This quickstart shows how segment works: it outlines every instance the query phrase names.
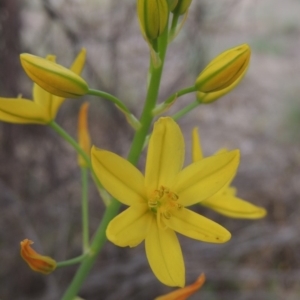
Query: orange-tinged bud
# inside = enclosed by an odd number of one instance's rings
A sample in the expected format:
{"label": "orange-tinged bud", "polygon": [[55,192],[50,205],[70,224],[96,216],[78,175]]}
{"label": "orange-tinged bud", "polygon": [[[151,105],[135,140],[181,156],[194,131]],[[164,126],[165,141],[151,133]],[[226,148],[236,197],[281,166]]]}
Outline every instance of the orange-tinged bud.
{"label": "orange-tinged bud", "polygon": [[21,244],[21,249],[20,253],[22,257],[26,262],[32,270],[42,273],[46,275],[49,274],[55,270],[56,266],[57,265],[55,260],[54,260],[50,257],[41,255],[36,252],[36,251],[32,249],[30,245],[34,242],[28,239],[24,239],[26,240],[21,241],[20,246]]}
{"label": "orange-tinged bud", "polygon": [[205,281],[205,275],[203,274],[201,274],[194,283],[183,288],[178,289],[172,292],[158,297],[154,299],[156,300],[185,300],[200,289],[204,283]]}
{"label": "orange-tinged bud", "polygon": [[205,69],[201,72],[196,81],[195,85],[198,91],[204,93],[211,93],[220,91],[225,89],[233,85],[237,81],[241,80],[245,73],[249,65],[251,51],[250,47],[246,44],[242,44],[242,45],[232,48],[224,52],[219,55],[209,63]]}
{"label": "orange-tinged bud", "polygon": [[[85,102],[81,106],[79,113],[78,120],[78,136],[79,144],[84,151],[89,157],[90,154],[91,144],[90,133],[89,135],[88,124],[88,113],[89,103]],[[80,154],[78,157],[78,164],[82,167],[87,167],[87,163],[86,162]]]}
{"label": "orange-tinged bud", "polygon": [[178,2],[176,6],[172,9],[170,10],[175,14],[176,14],[180,15],[185,14],[191,4],[192,0],[178,0]]}
{"label": "orange-tinged bud", "polygon": [[75,98],[84,95],[88,92],[88,85],[84,79],[74,72],[56,63],[40,57],[25,53],[20,55],[21,63],[27,75],[37,84],[42,88],[48,92],[52,94],[60,97],[69,98]]}

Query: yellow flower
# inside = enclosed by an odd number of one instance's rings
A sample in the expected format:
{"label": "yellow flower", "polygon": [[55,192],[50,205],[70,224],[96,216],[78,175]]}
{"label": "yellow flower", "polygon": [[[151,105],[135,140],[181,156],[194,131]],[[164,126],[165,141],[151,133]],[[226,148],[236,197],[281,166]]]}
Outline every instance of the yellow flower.
{"label": "yellow flower", "polygon": [[[263,218],[266,214],[266,210],[262,207],[256,206],[246,201],[236,197],[236,189],[230,186],[231,182],[232,181],[228,181],[219,191],[212,196],[200,202],[201,205],[208,207],[214,210],[223,215],[234,218],[255,219]],[[192,150],[193,162],[204,160],[203,156],[198,133],[197,128],[194,128],[192,136],[192,143],[193,141]],[[215,154],[217,155],[215,156],[222,155],[228,151],[224,149]]]}
{"label": "yellow flower", "polygon": [[[79,144],[83,150],[87,153],[88,157],[90,154],[91,142],[88,127],[88,121],[87,123],[88,115],[88,111],[89,103],[85,102],[81,106],[78,119],[78,136]],[[87,167],[87,163],[80,154],[78,157],[78,162],[79,166],[83,167]]]}
{"label": "yellow flower", "polygon": [[184,300],[189,299],[187,298],[198,291],[203,285],[205,281],[205,275],[203,274],[201,274],[194,283],[185,287],[172,292],[155,298],[155,300]]}
{"label": "yellow flower", "polygon": [[[83,78],[78,75],[78,72],[66,68],[58,64],[53,61],[49,60],[36,56],[29,54],[25,53],[20,55],[21,63],[27,75],[37,84],[42,88],[48,92],[52,94],[60,97],[71,98],[75,98],[84,95],[88,92],[88,86],[86,82]],[[80,62],[82,65],[85,60],[85,53]]]}
{"label": "yellow flower", "polygon": [[29,246],[34,243],[28,239],[24,239],[26,240],[21,241],[20,246],[21,244],[21,249],[20,253],[22,257],[32,270],[42,273],[46,275],[49,274],[55,270],[56,266],[56,261],[52,259],[53,258],[47,256],[43,256],[39,254]]}
{"label": "yellow flower", "polygon": [[[47,124],[55,119],[58,110],[62,104],[66,99],[51,94],[43,89],[38,85],[34,82],[33,89],[33,101],[28,99],[18,98],[0,98],[0,120],[11,123],[24,124]],[[78,55],[74,61],[70,69],[77,74],[80,74],[84,65],[86,53],[84,48]],[[55,61],[55,57],[51,55],[47,56],[47,60],[51,61]]]}
{"label": "yellow flower", "polygon": [[194,239],[206,242],[217,243],[223,243],[229,240],[231,236],[227,230],[218,224],[185,208],[211,196],[224,186],[235,174],[239,161],[239,151],[237,150],[210,157],[190,165],[183,169],[184,155],[184,140],[179,127],[172,118],[166,117],[158,120],[155,124],[149,143],[146,165],[145,176],[128,161],[109,151],[92,148],[92,163],[94,170],[100,181],[108,192],[122,203],[130,207],[116,217],[109,223],[106,233],[108,239],[117,245],[123,247],[128,246],[133,247],[145,240],[146,254],[150,265],[157,278],[166,285],[183,287],[185,282],[185,269],[181,249],[175,231]]}
{"label": "yellow flower", "polygon": [[208,93],[217,92],[227,88],[236,82],[241,80],[245,73],[248,68],[250,59],[251,51],[250,47],[246,44],[242,44],[242,45],[232,48],[224,52],[219,55],[209,63],[205,69],[201,72],[196,81],[195,85],[198,91],[204,93]]}

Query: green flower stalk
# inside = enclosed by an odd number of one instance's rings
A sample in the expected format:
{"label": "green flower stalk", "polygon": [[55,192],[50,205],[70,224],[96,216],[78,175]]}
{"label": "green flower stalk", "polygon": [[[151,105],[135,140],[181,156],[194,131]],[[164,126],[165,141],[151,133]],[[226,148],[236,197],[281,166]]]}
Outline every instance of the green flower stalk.
{"label": "green flower stalk", "polygon": [[86,94],[88,91],[88,85],[85,80],[73,71],[62,66],[52,61],[36,56],[29,54],[25,53],[20,55],[21,63],[27,75],[37,84],[42,88],[48,92],[52,94],[60,97],[71,98],[76,98]]}
{"label": "green flower stalk", "polygon": [[250,47],[246,44],[242,44],[242,45],[232,48],[224,52],[219,55],[209,63],[205,69],[201,72],[196,81],[195,85],[198,91],[204,93],[211,93],[220,91],[225,89],[233,85],[236,81],[240,81],[248,68],[250,59],[251,51]]}

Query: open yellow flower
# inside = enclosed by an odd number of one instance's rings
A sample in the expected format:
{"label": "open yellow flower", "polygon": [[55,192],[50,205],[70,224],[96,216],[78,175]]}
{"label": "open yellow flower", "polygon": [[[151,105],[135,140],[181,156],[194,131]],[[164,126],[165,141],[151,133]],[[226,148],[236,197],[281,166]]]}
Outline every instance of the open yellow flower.
{"label": "open yellow flower", "polygon": [[24,239],[26,240],[21,241],[20,245],[21,247],[20,253],[22,257],[32,270],[42,273],[46,275],[49,274],[55,270],[57,265],[55,260],[50,257],[41,255],[36,252],[36,251],[32,249],[30,245],[34,242],[28,239]]}
{"label": "open yellow flower", "polygon": [[[33,100],[25,99],[20,97],[16,98],[0,98],[0,120],[11,123],[24,124],[47,124],[54,120],[56,116],[58,110],[62,104],[65,100],[65,98],[55,96],[51,94],[43,89],[38,85],[34,82],[33,89]],[[83,48],[74,61],[70,69],[76,74],[80,74],[83,68],[85,61],[86,54],[86,50]],[[47,55],[47,60],[55,62],[55,56],[51,55]]]}
{"label": "open yellow flower", "polygon": [[[211,208],[219,213],[229,217],[235,218],[252,219],[257,219],[262,218],[266,215],[266,211],[263,207],[256,206],[246,201],[236,197],[236,189],[230,185],[232,181],[229,181],[224,185],[225,186],[212,196],[200,202],[201,205]],[[204,159],[203,156],[199,137],[197,128],[194,128],[192,136],[192,154],[194,162],[200,161]],[[216,154],[215,156],[222,155],[229,150],[223,149]]]}
{"label": "open yellow flower", "polygon": [[166,117],[158,120],[155,124],[149,143],[145,174],[145,176],[128,161],[113,153],[92,147],[92,164],[95,172],[105,189],[113,196],[121,202],[130,207],[116,217],[109,223],[106,233],[109,240],[119,246],[123,247],[128,246],[133,247],[145,240],[146,254],[150,265],[157,278],[166,285],[183,287],[185,283],[185,270],[183,258],[179,242],[174,231],[197,240],[214,243],[223,243],[229,240],[231,236],[227,230],[218,224],[184,207],[195,204],[211,196],[223,187],[235,174],[239,161],[239,151],[237,150],[206,158],[182,169],[184,160],[184,140],[179,127],[172,118]]}

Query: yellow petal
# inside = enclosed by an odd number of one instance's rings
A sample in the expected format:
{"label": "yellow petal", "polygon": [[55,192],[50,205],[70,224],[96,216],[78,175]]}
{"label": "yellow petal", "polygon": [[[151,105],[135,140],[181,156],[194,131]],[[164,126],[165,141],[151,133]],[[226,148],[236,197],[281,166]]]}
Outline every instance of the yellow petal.
{"label": "yellow petal", "polygon": [[184,206],[192,205],[205,199],[211,196],[219,190],[234,177],[239,163],[240,155],[238,150],[235,150],[205,158],[197,162],[190,165],[180,172],[178,176],[175,184],[172,189],[179,197],[178,202]]}
{"label": "yellow petal", "polygon": [[57,265],[55,260],[54,260],[50,257],[41,255],[36,252],[36,251],[32,249],[30,245],[34,243],[29,239],[25,239],[20,243],[21,247],[21,249],[20,253],[22,257],[32,270],[42,273],[46,275],[49,274],[55,270],[56,266]]}
{"label": "yellow petal", "polygon": [[162,186],[170,187],[173,183],[177,175],[180,171],[182,167],[184,159],[184,142],[182,134],[179,127],[173,119],[168,117],[161,118],[154,124],[154,128],[149,143],[146,165],[145,178],[145,182],[148,194],[151,194],[155,190]]}
{"label": "yellow petal", "polygon": [[82,49],[77,56],[74,61],[70,69],[72,71],[78,75],[80,75],[85,64],[86,58],[86,50],[87,49],[83,48]]}
{"label": "yellow petal", "polygon": [[106,231],[107,238],[113,243],[121,247],[125,247],[127,246],[134,247],[141,243],[145,238],[149,231],[151,223],[153,217],[149,211],[147,204],[138,205],[132,206],[127,209],[120,214],[115,217],[109,224]]}
{"label": "yellow petal", "polygon": [[37,105],[32,101],[27,99],[13,98],[0,98],[0,120],[5,122],[21,124],[45,124],[49,122],[48,114],[43,108]]}
{"label": "yellow petal", "polygon": [[111,152],[99,149],[93,146],[91,151],[92,161],[93,168],[98,178],[102,184],[105,189],[114,197],[124,204],[129,205],[134,205],[140,203],[146,203],[146,198],[144,186],[144,178],[140,171],[136,168],[129,162],[121,157]]}
{"label": "yellow petal", "polygon": [[200,204],[210,208],[226,216],[234,218],[253,219],[257,219],[262,218],[266,215],[266,211],[263,207],[256,206],[246,201],[236,197],[229,195],[220,195],[218,194],[207,199],[201,202]]}
{"label": "yellow petal", "polygon": [[193,162],[195,162],[203,159],[203,155],[201,147],[200,138],[198,133],[198,129],[196,126],[193,130],[192,135],[192,154]]}
{"label": "yellow petal", "polygon": [[151,227],[148,235],[145,240],[146,252],[147,257],[152,270],[157,278],[164,284],[170,286],[178,286],[183,287],[185,284],[185,270],[183,258],[179,242],[175,233],[173,230],[167,229],[162,230],[158,228],[157,224],[155,219],[153,218]]}
{"label": "yellow petal", "polygon": [[201,274],[194,283],[183,288],[178,289],[172,292],[155,298],[155,300],[185,300],[193,294],[197,292],[203,285],[205,281],[205,275],[203,274]]}
{"label": "yellow petal", "polygon": [[167,226],[177,232],[188,237],[198,240],[206,242],[215,243],[223,243],[228,241],[231,237],[230,232],[220,225],[215,222],[196,213],[190,210],[185,208],[180,209],[172,212],[172,216],[168,219],[164,219],[166,226]]}
{"label": "yellow petal", "polygon": [[[80,75],[84,66],[86,58],[86,50],[84,47],[79,53],[75,59],[73,63],[70,68],[71,71],[78,75]],[[64,97],[54,96],[53,94],[53,97],[51,105],[51,113],[52,119],[55,119],[55,117],[59,109],[63,103],[64,103],[65,99]]]}

